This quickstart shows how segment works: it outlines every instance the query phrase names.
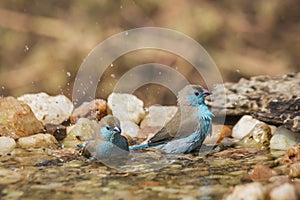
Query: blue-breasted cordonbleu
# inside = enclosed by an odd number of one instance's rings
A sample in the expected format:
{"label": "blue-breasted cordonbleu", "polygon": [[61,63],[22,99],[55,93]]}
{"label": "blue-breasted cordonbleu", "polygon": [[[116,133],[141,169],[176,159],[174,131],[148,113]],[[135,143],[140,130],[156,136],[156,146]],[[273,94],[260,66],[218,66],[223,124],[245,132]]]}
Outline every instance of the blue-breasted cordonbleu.
{"label": "blue-breasted cordonbleu", "polygon": [[90,152],[92,156],[98,159],[109,158],[115,156],[128,154],[129,152],[128,143],[127,139],[123,136],[121,135],[121,131],[120,124],[119,120],[111,115],[107,115],[99,122],[99,126],[96,131],[95,131],[93,140],[89,141],[86,148]]}
{"label": "blue-breasted cordonbleu", "polygon": [[186,85],[178,94],[178,110],[172,119],[163,127],[145,144],[140,145],[131,147],[130,150],[135,150],[148,147],[155,146],[162,144],[162,150],[167,153],[188,153],[197,147],[201,145],[208,134],[211,134],[212,128],[212,119],[213,115],[205,103],[205,97],[211,94],[208,90],[203,89],[200,85]]}

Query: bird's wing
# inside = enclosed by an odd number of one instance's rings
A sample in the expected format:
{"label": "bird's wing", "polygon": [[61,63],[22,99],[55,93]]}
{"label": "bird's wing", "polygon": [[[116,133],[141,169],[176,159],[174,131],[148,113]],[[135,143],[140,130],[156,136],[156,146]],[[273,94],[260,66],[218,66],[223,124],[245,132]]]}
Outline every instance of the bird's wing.
{"label": "bird's wing", "polygon": [[199,128],[199,121],[196,116],[195,111],[187,107],[181,108],[186,110],[182,113],[179,108],[178,110],[172,119],[160,130],[151,138],[148,142],[150,146],[172,140],[174,138],[183,138],[188,136],[194,132]]}
{"label": "bird's wing", "polygon": [[179,128],[181,115],[181,114],[179,107],[173,118],[163,127],[151,138],[150,139],[148,142],[149,145],[154,145],[156,144],[165,142],[172,139],[176,133]]}

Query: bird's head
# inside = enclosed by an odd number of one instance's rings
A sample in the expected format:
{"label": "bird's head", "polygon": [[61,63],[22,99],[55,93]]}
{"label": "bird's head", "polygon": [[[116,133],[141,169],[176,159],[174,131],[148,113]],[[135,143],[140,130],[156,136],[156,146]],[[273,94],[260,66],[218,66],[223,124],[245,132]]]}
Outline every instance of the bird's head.
{"label": "bird's head", "polygon": [[110,140],[111,137],[115,134],[121,134],[120,122],[117,118],[112,116],[113,115],[108,115],[103,118],[102,118],[100,122],[101,132],[105,140]]}
{"label": "bird's head", "polygon": [[180,91],[178,95],[178,100],[181,105],[189,105],[195,107],[205,104],[205,102],[204,101],[207,96],[211,95],[211,92],[203,88],[199,85],[188,85]]}

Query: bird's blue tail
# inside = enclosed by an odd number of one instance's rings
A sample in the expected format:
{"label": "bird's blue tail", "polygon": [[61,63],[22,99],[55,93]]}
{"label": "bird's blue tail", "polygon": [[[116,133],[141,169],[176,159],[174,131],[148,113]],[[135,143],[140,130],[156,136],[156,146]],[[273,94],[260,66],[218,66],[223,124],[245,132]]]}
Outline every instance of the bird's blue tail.
{"label": "bird's blue tail", "polygon": [[129,147],[129,150],[137,150],[145,148],[148,148],[149,146],[149,144],[147,143],[143,144],[142,144],[134,146]]}
{"label": "bird's blue tail", "polygon": [[134,146],[129,147],[129,150],[134,150],[132,151],[137,150],[151,147],[152,148],[160,148],[166,145],[166,143],[160,143],[148,145],[150,144],[146,143],[144,144],[142,144]]}

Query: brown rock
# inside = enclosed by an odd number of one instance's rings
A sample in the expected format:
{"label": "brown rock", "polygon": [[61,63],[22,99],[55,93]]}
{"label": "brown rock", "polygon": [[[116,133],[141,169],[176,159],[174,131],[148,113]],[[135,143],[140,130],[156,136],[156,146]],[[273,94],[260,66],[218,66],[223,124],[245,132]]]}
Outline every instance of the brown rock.
{"label": "brown rock", "polygon": [[66,133],[66,127],[62,125],[48,124],[46,124],[44,128],[45,132],[50,134],[54,136],[56,139],[56,140],[60,141],[64,139],[65,138],[67,134]]}
{"label": "brown rock", "polygon": [[256,165],[253,170],[248,173],[248,174],[253,181],[256,181],[261,182],[268,181],[272,176],[276,176],[277,174],[276,172],[267,166],[263,165]]}
{"label": "brown rock", "polygon": [[297,146],[289,148],[286,152],[284,156],[278,160],[282,164],[292,163],[299,162],[300,160],[300,144],[297,145]]}
{"label": "brown rock", "polygon": [[79,118],[87,118],[91,120],[95,120],[100,121],[102,117],[104,117],[107,113],[107,104],[105,100],[100,99],[96,99],[90,102],[85,102],[79,106],[79,107],[74,110],[70,118],[70,119],[72,123],[76,123]]}
{"label": "brown rock", "polygon": [[295,178],[300,178],[300,162],[296,162],[298,163],[293,163],[290,167],[289,172],[289,176]]}
{"label": "brown rock", "polygon": [[36,118],[34,114],[30,108],[27,104],[20,103],[18,100],[13,97],[8,97],[4,98],[0,98],[0,136],[7,136],[12,138],[17,139],[21,137],[29,136],[42,131],[43,127],[42,123]]}
{"label": "brown rock", "polygon": [[223,125],[217,125],[213,124],[212,129],[212,136],[207,136],[203,143],[206,144],[212,144],[221,143],[225,137],[231,137],[232,131],[232,130],[229,126]]}
{"label": "brown rock", "polygon": [[17,143],[21,148],[44,148],[42,147],[49,148],[57,148],[58,144],[58,143],[54,137],[55,136],[53,136],[49,134],[44,134],[41,133],[26,137],[24,137],[20,138]]}

